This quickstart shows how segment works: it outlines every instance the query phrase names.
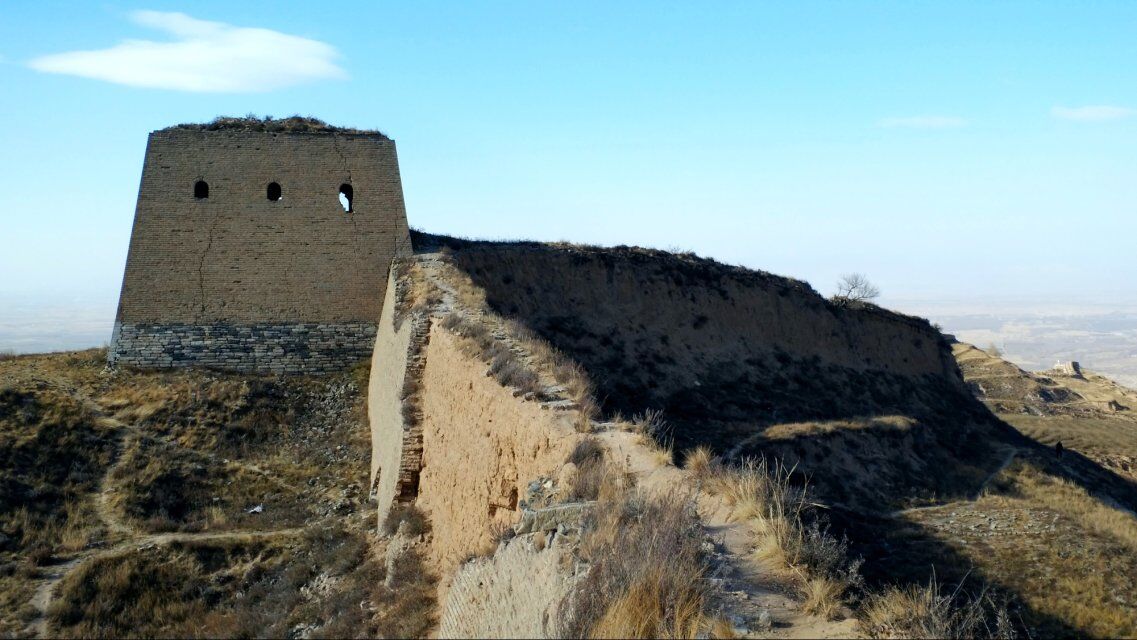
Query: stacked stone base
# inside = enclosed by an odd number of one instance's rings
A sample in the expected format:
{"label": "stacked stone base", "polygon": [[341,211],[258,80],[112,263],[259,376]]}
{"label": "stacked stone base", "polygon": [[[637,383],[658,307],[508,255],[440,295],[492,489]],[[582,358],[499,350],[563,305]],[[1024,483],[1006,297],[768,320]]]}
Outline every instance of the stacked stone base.
{"label": "stacked stone base", "polygon": [[377,326],[371,323],[225,324],[194,325],[184,324],[150,324],[116,323],[108,356],[109,364],[146,368],[202,367],[245,372],[291,374],[319,374],[340,371],[370,357],[373,349]]}

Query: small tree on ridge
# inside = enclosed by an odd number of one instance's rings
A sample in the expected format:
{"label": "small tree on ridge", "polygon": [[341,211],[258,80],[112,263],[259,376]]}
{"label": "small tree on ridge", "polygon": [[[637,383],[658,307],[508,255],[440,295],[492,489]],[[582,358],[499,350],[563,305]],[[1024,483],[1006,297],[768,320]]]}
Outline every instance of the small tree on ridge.
{"label": "small tree on ridge", "polygon": [[843,276],[837,284],[837,290],[832,299],[836,303],[843,306],[853,303],[867,302],[880,296],[880,290],[861,273],[850,273]]}

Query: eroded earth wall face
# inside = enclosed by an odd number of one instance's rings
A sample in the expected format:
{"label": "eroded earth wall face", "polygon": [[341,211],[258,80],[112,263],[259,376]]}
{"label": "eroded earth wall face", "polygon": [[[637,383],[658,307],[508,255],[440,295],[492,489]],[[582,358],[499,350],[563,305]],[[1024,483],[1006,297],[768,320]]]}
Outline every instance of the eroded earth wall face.
{"label": "eroded earth wall face", "polygon": [[433,530],[432,558],[441,575],[448,576],[471,553],[480,552],[493,542],[494,525],[513,524],[527,484],[560,468],[572,448],[576,437],[569,414],[541,408],[538,402],[524,402],[513,396],[513,390],[502,386],[492,377],[485,375],[486,364],[461,352],[454,335],[436,326],[431,332],[422,379],[423,451],[417,506],[429,514]]}
{"label": "eroded earth wall face", "polygon": [[630,415],[649,410],[662,410],[674,429],[677,447],[705,444],[727,447],[764,424],[865,415],[908,414],[918,391],[942,403],[968,400],[965,388],[943,337],[926,321],[871,307],[841,307],[830,303],[802,282],[663,252],[628,248],[600,249],[519,244],[486,244],[469,246],[454,253],[454,261],[486,292],[488,304],[500,313],[518,320],[582,364],[596,382],[605,410]]}
{"label": "eroded earth wall face", "polygon": [[[409,252],[409,241],[395,143],[381,134],[281,133],[168,129],[150,134],[110,355],[113,362],[146,367],[205,365],[239,370],[319,372],[338,368],[370,355],[392,257]],[[344,185],[350,186],[351,210],[346,212],[339,198]]]}

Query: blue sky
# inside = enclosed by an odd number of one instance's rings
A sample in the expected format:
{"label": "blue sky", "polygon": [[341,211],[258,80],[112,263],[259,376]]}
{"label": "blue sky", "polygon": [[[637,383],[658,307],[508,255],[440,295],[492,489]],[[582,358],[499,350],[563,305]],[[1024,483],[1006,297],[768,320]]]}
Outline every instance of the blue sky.
{"label": "blue sky", "polygon": [[844,271],[863,271],[884,290],[884,300],[1134,300],[1137,291],[1137,2],[864,2],[280,3],[193,2],[6,3],[0,14],[0,322],[6,300],[90,298],[114,311],[148,131],[225,114],[314,115],[335,124],[377,128],[397,139],[409,217],[419,229],[463,235],[672,247],[807,280],[825,294]]}

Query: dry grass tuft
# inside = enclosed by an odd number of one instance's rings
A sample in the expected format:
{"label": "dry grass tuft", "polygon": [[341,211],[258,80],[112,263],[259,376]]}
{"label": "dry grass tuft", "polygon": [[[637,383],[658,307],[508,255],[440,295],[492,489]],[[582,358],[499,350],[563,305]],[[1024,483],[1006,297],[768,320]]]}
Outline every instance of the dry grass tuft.
{"label": "dry grass tuft", "polygon": [[601,492],[601,500],[586,520],[579,550],[590,565],[589,572],[561,608],[561,634],[568,637],[693,638],[705,633],[711,628],[713,619],[709,612],[712,586],[707,578],[707,562],[702,549],[703,533],[692,503],[681,496],[648,497],[625,486]]}
{"label": "dry grass tuft", "polygon": [[566,486],[562,488],[564,499],[570,501],[582,501],[598,499],[606,483],[611,482],[614,475],[618,475],[619,471],[611,466],[606,459],[606,451],[598,439],[592,436],[588,436],[579,441],[566,461],[576,466],[576,472],[568,477]]}
{"label": "dry grass tuft", "polygon": [[830,620],[841,617],[842,608],[847,599],[848,586],[843,581],[823,576],[811,576],[804,578],[800,587],[800,592],[804,598],[802,610],[813,615],[820,616]]}
{"label": "dry grass tuft", "polygon": [[687,452],[684,461],[684,468],[691,473],[694,478],[699,479],[705,479],[710,477],[719,472],[719,468],[720,464],[708,446],[703,445]]}
{"label": "dry grass tuft", "polygon": [[669,426],[663,418],[663,411],[650,409],[636,415],[629,421],[625,420],[620,416],[616,416],[615,420],[619,427],[639,435],[641,444],[649,448],[654,455],[657,463],[663,465],[674,465],[674,457],[673,440],[669,433]]}
{"label": "dry grass tuft", "polygon": [[708,490],[722,496],[733,509],[733,517],[750,523],[757,558],[795,582],[804,599],[803,608],[806,612],[831,618],[837,617],[863,582],[859,572],[861,560],[849,558],[847,539],[832,536],[824,516],[810,498],[807,486],[798,486],[790,482],[793,470],[778,462],[771,463],[764,459],[751,459],[736,467],[718,467],[707,479]]}
{"label": "dry grass tuft", "polygon": [[964,597],[957,590],[950,594],[942,592],[939,584],[932,579],[927,586],[891,587],[882,592],[870,596],[861,611],[861,625],[872,638],[972,638],[977,637],[1014,638],[1015,634],[1008,614],[1002,607],[995,607],[994,624],[989,626],[984,600],[993,605],[985,595],[972,599]]}
{"label": "dry grass tuft", "polygon": [[590,631],[589,638],[696,638],[705,624],[703,612],[706,596],[693,589],[673,589],[675,600],[667,600],[661,590],[672,579],[667,568],[657,567],[636,579],[607,609]]}
{"label": "dry grass tuft", "polygon": [[602,461],[606,451],[598,438],[589,436],[584,438],[577,442],[567,461],[573,463],[579,467]]}
{"label": "dry grass tuft", "polygon": [[708,637],[715,639],[734,639],[740,637],[735,630],[735,627],[726,618],[719,616],[712,620],[709,628]]}

